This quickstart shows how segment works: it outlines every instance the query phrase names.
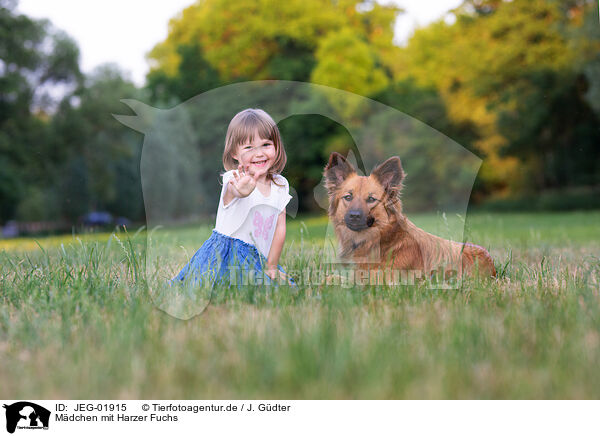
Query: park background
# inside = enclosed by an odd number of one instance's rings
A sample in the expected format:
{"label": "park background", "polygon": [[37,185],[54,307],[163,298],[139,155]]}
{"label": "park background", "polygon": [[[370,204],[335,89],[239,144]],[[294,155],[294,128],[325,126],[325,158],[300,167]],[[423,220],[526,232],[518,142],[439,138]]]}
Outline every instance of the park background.
{"label": "park background", "polygon": [[[143,135],[119,124],[111,115],[132,113],[119,101],[124,98],[137,99],[156,108],[170,108],[210,89],[237,82],[271,79],[302,81],[329,86],[375,99],[427,124],[484,159],[471,196],[470,207],[489,210],[559,210],[599,208],[600,170],[600,31],[597,2],[577,0],[467,1],[438,20],[416,30],[403,46],[394,45],[394,24],[403,11],[397,4],[346,0],[336,1],[245,2],[205,1],[192,3],[169,21],[168,36],[146,55],[151,68],[142,87],[134,84],[117,64],[106,63],[86,75],[80,69],[78,42],[51,24],[19,14],[16,1],[2,0],[2,59],[0,129],[0,226],[10,221],[55,223],[47,228],[70,230],[90,211],[104,211],[142,225],[145,221],[139,166]],[[354,146],[344,127],[323,116],[293,116],[279,124],[289,158],[284,174],[298,194],[300,212],[322,212],[311,194],[321,180],[322,170],[331,151],[346,152]],[[218,181],[218,162],[205,159],[190,164],[172,147],[172,155],[163,156],[182,177],[164,190],[189,198],[194,197],[179,180]],[[204,124],[202,135],[222,144],[224,131],[207,132]],[[218,193],[209,192],[202,204],[216,204]],[[385,148],[380,140],[371,146]]]}

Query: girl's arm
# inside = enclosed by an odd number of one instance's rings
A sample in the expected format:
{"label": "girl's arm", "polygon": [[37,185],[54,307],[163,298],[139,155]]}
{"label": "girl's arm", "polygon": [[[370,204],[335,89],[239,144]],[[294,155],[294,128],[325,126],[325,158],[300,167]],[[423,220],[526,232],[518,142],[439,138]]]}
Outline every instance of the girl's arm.
{"label": "girl's arm", "polygon": [[233,184],[229,182],[227,188],[223,197],[223,205],[226,206],[236,197],[241,197],[241,196]]}
{"label": "girl's arm", "polygon": [[270,249],[267,260],[267,266],[266,264],[267,273],[271,278],[275,278],[278,273],[278,268],[277,268],[285,240],[286,234],[286,212],[285,207],[278,217],[272,243]]}

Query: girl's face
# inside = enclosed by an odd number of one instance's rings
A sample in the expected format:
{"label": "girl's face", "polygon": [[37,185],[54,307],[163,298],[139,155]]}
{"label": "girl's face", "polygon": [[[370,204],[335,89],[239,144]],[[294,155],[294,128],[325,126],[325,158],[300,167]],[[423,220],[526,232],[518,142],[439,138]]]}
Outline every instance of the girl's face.
{"label": "girl's face", "polygon": [[253,141],[246,141],[238,146],[236,151],[232,156],[243,165],[249,165],[250,172],[262,176],[266,175],[268,171],[275,162],[276,152],[274,144],[272,140],[260,138],[257,131],[255,132]]}

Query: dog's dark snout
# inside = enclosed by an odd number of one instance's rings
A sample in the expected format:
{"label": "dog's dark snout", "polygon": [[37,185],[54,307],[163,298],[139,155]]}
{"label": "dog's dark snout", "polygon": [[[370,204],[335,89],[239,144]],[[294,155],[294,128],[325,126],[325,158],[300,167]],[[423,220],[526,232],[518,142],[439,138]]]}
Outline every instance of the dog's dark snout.
{"label": "dog's dark snout", "polygon": [[357,221],[361,218],[362,214],[360,211],[356,210],[350,210],[347,215],[348,219],[353,221]]}
{"label": "dog's dark snout", "polygon": [[361,210],[357,209],[352,209],[347,212],[345,216],[345,222],[348,228],[355,231],[359,231],[364,229],[368,227],[368,219],[365,214]]}

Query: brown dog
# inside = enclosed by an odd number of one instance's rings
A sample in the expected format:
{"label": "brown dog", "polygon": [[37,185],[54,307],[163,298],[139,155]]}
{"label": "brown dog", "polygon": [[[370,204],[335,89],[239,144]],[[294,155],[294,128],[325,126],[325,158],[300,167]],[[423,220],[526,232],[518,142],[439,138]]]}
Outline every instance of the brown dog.
{"label": "brown dog", "polygon": [[324,171],[325,184],[329,197],[329,216],[340,244],[340,259],[352,261],[357,268],[374,269],[390,268],[403,271],[413,270],[421,271],[428,275],[441,269],[446,273],[453,271],[458,277],[478,271],[481,276],[496,276],[493,262],[488,252],[480,246],[450,241],[428,233],[417,227],[403,215],[400,195],[404,174],[399,157],[392,157],[374,169],[368,177],[358,175],[350,163],[339,153],[333,151]]}

